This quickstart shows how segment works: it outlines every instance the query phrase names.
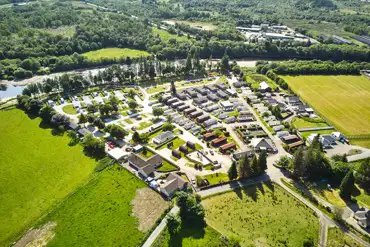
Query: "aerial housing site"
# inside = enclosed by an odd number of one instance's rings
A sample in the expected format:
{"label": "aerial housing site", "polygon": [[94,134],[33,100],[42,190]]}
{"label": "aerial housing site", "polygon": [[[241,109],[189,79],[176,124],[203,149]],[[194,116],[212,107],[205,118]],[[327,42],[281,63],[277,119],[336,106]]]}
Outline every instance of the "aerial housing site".
{"label": "aerial housing site", "polygon": [[284,247],[370,247],[370,47],[370,3],[365,1],[306,0],[250,1],[138,1],[69,1],[39,0],[23,2],[0,0],[0,166],[0,246],[124,246],[163,247],[167,246]]}

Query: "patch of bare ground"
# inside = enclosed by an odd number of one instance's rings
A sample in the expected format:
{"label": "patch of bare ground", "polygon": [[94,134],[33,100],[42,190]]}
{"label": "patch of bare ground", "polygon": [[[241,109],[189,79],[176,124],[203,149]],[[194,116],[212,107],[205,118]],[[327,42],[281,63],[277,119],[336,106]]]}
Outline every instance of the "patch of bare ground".
{"label": "patch of bare ground", "polygon": [[169,202],[165,201],[160,195],[149,188],[145,188],[136,190],[136,197],[132,200],[131,204],[133,205],[132,214],[139,219],[139,224],[138,229],[143,232],[150,230],[154,225],[157,220],[162,214],[169,206]]}
{"label": "patch of bare ground", "polygon": [[49,241],[55,236],[54,228],[58,225],[54,222],[49,222],[37,229],[32,228],[25,233],[22,237],[14,246],[15,247],[41,247],[46,246]]}

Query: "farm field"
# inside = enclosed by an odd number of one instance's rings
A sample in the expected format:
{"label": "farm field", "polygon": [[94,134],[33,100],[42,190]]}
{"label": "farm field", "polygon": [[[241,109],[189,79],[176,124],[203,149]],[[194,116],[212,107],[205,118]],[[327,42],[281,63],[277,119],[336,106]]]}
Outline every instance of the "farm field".
{"label": "farm field", "polygon": [[363,76],[285,76],[284,78],[288,83],[291,89],[299,95],[302,99],[308,103],[317,111],[322,115],[338,129],[346,135],[370,135],[369,125],[370,127],[370,80]]}
{"label": "farm field", "polygon": [[223,246],[220,239],[220,233],[208,226],[202,229],[191,226],[182,225],[179,233],[175,237],[171,237],[167,229],[163,231],[155,241],[151,247],[176,247],[180,246],[185,247],[201,246],[214,247]]}
{"label": "farm field", "polygon": [[362,247],[363,245],[357,242],[349,236],[345,235],[339,228],[335,227],[333,228],[329,228],[328,231],[327,247],[340,247],[344,246],[353,247]]}
{"label": "farm field", "polygon": [[[79,189],[70,197],[61,203],[53,212],[43,219],[41,225],[52,222],[56,225],[54,229],[55,237],[47,244],[49,246],[137,246],[145,237],[147,232],[154,224],[157,219],[164,211],[168,205],[157,193],[147,188],[144,182],[138,179],[118,165],[114,165],[93,176],[91,180],[84,186]],[[147,207],[145,212],[139,210]],[[151,219],[151,214],[156,217]],[[147,200],[143,201],[144,196]]]}
{"label": "farm field", "polygon": [[124,48],[103,48],[105,49],[101,49],[94,51],[92,51],[82,54],[90,60],[97,60],[106,58],[109,59],[125,57],[132,57],[130,58],[139,57],[143,57],[148,56],[151,54],[145,51],[132,49]]}
{"label": "farm field", "polygon": [[229,192],[219,195],[206,198],[202,202],[206,210],[206,218],[207,224],[211,226],[222,234],[228,236],[235,234],[242,240],[241,246],[281,246],[282,242],[286,246],[303,246],[304,240],[311,239],[317,244],[319,232],[319,222],[318,218],[314,216],[312,211],[307,207],[299,202],[288,193],[278,186],[271,183],[266,183],[255,186],[251,186]]}
{"label": "farm field", "polygon": [[1,171],[0,178],[0,216],[1,220],[0,229],[0,246],[8,246],[33,225],[35,221],[49,210],[57,203],[73,191],[84,181],[89,177],[95,167],[95,162],[91,159],[83,155],[81,146],[77,145],[72,147],[68,146],[70,139],[66,136],[52,136],[50,129],[39,127],[41,119],[30,119],[25,113],[20,110],[14,109],[15,110],[0,111],[0,129],[1,127],[0,158]]}

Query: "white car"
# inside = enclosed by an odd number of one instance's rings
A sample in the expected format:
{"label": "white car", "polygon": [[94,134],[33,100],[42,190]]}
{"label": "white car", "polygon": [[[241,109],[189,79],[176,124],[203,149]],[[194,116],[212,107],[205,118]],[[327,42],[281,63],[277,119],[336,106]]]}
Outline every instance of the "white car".
{"label": "white car", "polygon": [[194,186],[196,183],[194,178],[192,178],[191,181]]}

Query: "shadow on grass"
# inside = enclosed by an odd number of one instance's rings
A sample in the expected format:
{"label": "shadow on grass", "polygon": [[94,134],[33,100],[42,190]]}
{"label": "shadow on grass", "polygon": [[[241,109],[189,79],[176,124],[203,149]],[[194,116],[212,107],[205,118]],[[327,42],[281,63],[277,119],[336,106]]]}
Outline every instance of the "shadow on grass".
{"label": "shadow on grass", "polygon": [[182,246],[182,242],[184,238],[203,239],[205,234],[205,230],[204,229],[206,226],[205,222],[195,222],[197,223],[191,222],[183,222],[181,226],[181,229],[179,233],[170,237],[169,246],[172,247],[180,247]]}

